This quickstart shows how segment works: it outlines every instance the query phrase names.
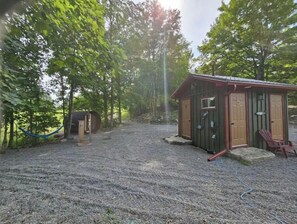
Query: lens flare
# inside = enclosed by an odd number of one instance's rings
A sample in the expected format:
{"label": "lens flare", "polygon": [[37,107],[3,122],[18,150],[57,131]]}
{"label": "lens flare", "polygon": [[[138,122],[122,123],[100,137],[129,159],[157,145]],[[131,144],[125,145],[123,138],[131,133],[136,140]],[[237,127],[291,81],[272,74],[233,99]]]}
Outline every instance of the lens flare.
{"label": "lens flare", "polygon": [[166,9],[180,9],[181,7],[181,0],[158,0],[159,2],[162,6],[163,7]]}

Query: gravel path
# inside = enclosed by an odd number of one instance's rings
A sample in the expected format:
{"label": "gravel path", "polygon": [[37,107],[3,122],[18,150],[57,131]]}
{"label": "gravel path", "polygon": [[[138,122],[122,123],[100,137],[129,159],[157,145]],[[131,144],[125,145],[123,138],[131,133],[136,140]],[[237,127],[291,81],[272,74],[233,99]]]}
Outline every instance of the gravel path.
{"label": "gravel path", "polygon": [[0,223],[153,223],[297,223],[297,158],[291,157],[286,160],[281,155],[269,161],[264,161],[252,166],[246,166],[227,158],[221,158],[212,163],[207,162],[208,154],[202,150],[192,146],[179,146],[166,144],[161,138],[167,137],[177,132],[176,126],[136,124],[132,123],[114,130],[111,134],[101,133],[93,136],[93,146],[79,147],[72,143],[53,144],[19,151],[12,151],[0,156]]}

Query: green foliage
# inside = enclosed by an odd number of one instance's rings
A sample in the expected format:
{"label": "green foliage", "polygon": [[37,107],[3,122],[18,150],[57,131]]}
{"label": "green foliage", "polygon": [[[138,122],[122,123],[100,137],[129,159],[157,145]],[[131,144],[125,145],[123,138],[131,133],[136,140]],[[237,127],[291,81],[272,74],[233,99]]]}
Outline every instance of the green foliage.
{"label": "green foliage", "polygon": [[99,2],[95,0],[38,0],[32,4],[22,3],[24,8],[22,12],[8,15],[5,24],[7,35],[0,49],[1,70],[0,74],[1,84],[0,94],[4,108],[5,128],[12,127],[10,132],[14,132],[15,123],[35,133],[46,132],[51,128],[58,125],[55,113],[56,107],[51,99],[50,94],[55,94],[55,105],[61,105],[63,116],[69,115],[67,124],[71,123],[71,113],[74,109],[79,110],[94,110],[104,115],[105,126],[113,126],[113,116],[118,111],[118,118],[121,123],[122,111],[128,111],[135,116],[144,112],[155,112],[164,101],[163,72],[165,59],[170,93],[174,90],[184,78],[189,68],[189,60],[192,56],[188,48],[189,44],[180,32],[180,12],[176,10],[164,10],[156,0],[149,0],[136,4],[131,1],[119,0],[105,0]]}
{"label": "green foliage", "polygon": [[177,10],[164,10],[156,0],[148,0],[144,2],[136,5],[134,13],[135,23],[130,25],[128,29],[130,32],[126,41],[125,51],[129,60],[126,68],[128,73],[133,74],[130,87],[126,89],[130,98],[126,100],[127,106],[132,114],[130,115],[135,115],[150,111],[155,115],[164,97],[164,82],[163,78],[164,72],[164,64],[166,60],[166,74],[168,79],[169,93],[173,92],[188,73],[189,67],[189,61],[192,56],[188,48],[189,44],[184,38],[180,31],[180,12]]}
{"label": "green foliage", "polygon": [[[58,86],[57,90],[58,100],[62,101],[63,112],[65,115],[67,106],[68,121],[66,124],[71,124],[71,117],[70,115],[73,110],[73,99],[75,92],[80,91],[88,93],[95,89],[100,89],[103,85],[101,79],[102,69],[106,63],[106,58],[108,58],[107,45],[104,39],[104,8],[95,0],[79,1],[55,0],[53,1],[42,1],[40,12],[45,18],[43,27],[48,27],[48,32],[41,30],[47,42],[47,50],[50,56],[48,62],[48,68],[46,72],[52,77],[51,88]],[[70,127],[66,126],[66,134],[69,135]]]}
{"label": "green foliage", "polygon": [[96,94],[91,94],[83,93],[83,94],[77,97],[75,97],[74,102],[74,107],[76,111],[102,111],[103,109],[103,102],[101,98],[102,97],[97,97]]}
{"label": "green foliage", "polygon": [[[95,0],[81,1],[74,1],[55,0],[51,1],[39,1],[35,4],[31,6],[24,3],[25,8],[24,13],[9,15],[6,21],[6,25],[8,33],[1,48],[1,58],[3,58],[3,72],[1,72],[2,98],[5,108],[4,113],[8,113],[4,117],[14,122],[15,119],[22,126],[36,133],[48,131],[49,128],[59,125],[55,115],[55,107],[46,92],[49,92],[42,83],[43,75],[47,73],[53,76],[52,87],[59,93],[65,109],[67,96],[69,100],[71,94],[67,95],[67,91],[72,90],[72,98],[74,91],[88,84],[91,77],[87,76],[98,69],[98,62],[94,62],[94,58],[99,58],[102,54],[101,50],[105,48],[103,39],[104,31],[103,8]],[[13,119],[14,114],[18,115]]]}
{"label": "green foliage", "polygon": [[30,110],[26,109],[22,110],[19,110],[17,115],[14,117],[18,120],[18,125],[29,130],[32,130],[32,132],[37,133],[45,133],[49,132],[51,127],[57,127],[61,126],[61,124],[57,117],[56,110],[56,109],[52,102],[48,100],[43,99],[39,99],[38,103],[34,104],[34,109]]}
{"label": "green foliage", "polygon": [[231,0],[228,4],[222,3],[220,9],[221,13],[212,27],[203,43],[199,48],[202,54],[200,58],[201,67],[199,67],[199,72],[205,73],[224,74],[232,76],[237,76],[254,78],[264,80],[280,80],[289,82],[289,79],[296,75],[296,35],[296,3],[292,0],[285,0],[281,1],[275,0],[260,0],[247,2],[243,0]]}

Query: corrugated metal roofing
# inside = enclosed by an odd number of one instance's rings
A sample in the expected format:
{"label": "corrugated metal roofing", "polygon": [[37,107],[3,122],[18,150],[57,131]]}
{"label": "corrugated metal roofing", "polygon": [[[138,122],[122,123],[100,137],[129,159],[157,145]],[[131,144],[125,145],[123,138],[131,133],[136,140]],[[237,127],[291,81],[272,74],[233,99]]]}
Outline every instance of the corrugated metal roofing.
{"label": "corrugated metal roofing", "polygon": [[281,83],[265,81],[252,79],[243,78],[227,76],[214,76],[202,74],[190,74],[188,77],[172,95],[171,97],[174,98],[178,97],[184,90],[184,89],[194,81],[197,80],[208,82],[220,83],[224,85],[231,85],[248,86],[261,88],[280,89],[288,91],[290,90],[293,91],[297,91],[297,87],[296,85]]}
{"label": "corrugated metal roofing", "polygon": [[291,87],[297,88],[297,86],[295,85],[288,84],[275,82],[265,81],[253,79],[243,78],[238,77],[224,76],[214,76],[198,74],[193,74],[193,76],[199,76],[214,79],[221,80],[229,82],[232,82],[239,83],[237,82],[250,83],[264,85],[282,86]]}

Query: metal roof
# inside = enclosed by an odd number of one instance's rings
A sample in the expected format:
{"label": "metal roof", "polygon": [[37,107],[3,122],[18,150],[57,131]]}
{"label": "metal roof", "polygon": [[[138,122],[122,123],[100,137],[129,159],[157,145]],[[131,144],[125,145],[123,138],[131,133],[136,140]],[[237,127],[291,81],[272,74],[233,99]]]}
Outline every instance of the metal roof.
{"label": "metal roof", "polygon": [[297,87],[296,85],[281,83],[265,81],[252,79],[243,78],[227,76],[220,76],[216,75],[214,76],[202,74],[189,74],[188,78],[183,82],[177,90],[173,93],[171,97],[173,98],[177,98],[193,81],[201,81],[210,82],[218,84],[225,86],[232,85],[236,85],[246,87],[267,88],[272,89],[276,89],[288,91],[297,91]]}

